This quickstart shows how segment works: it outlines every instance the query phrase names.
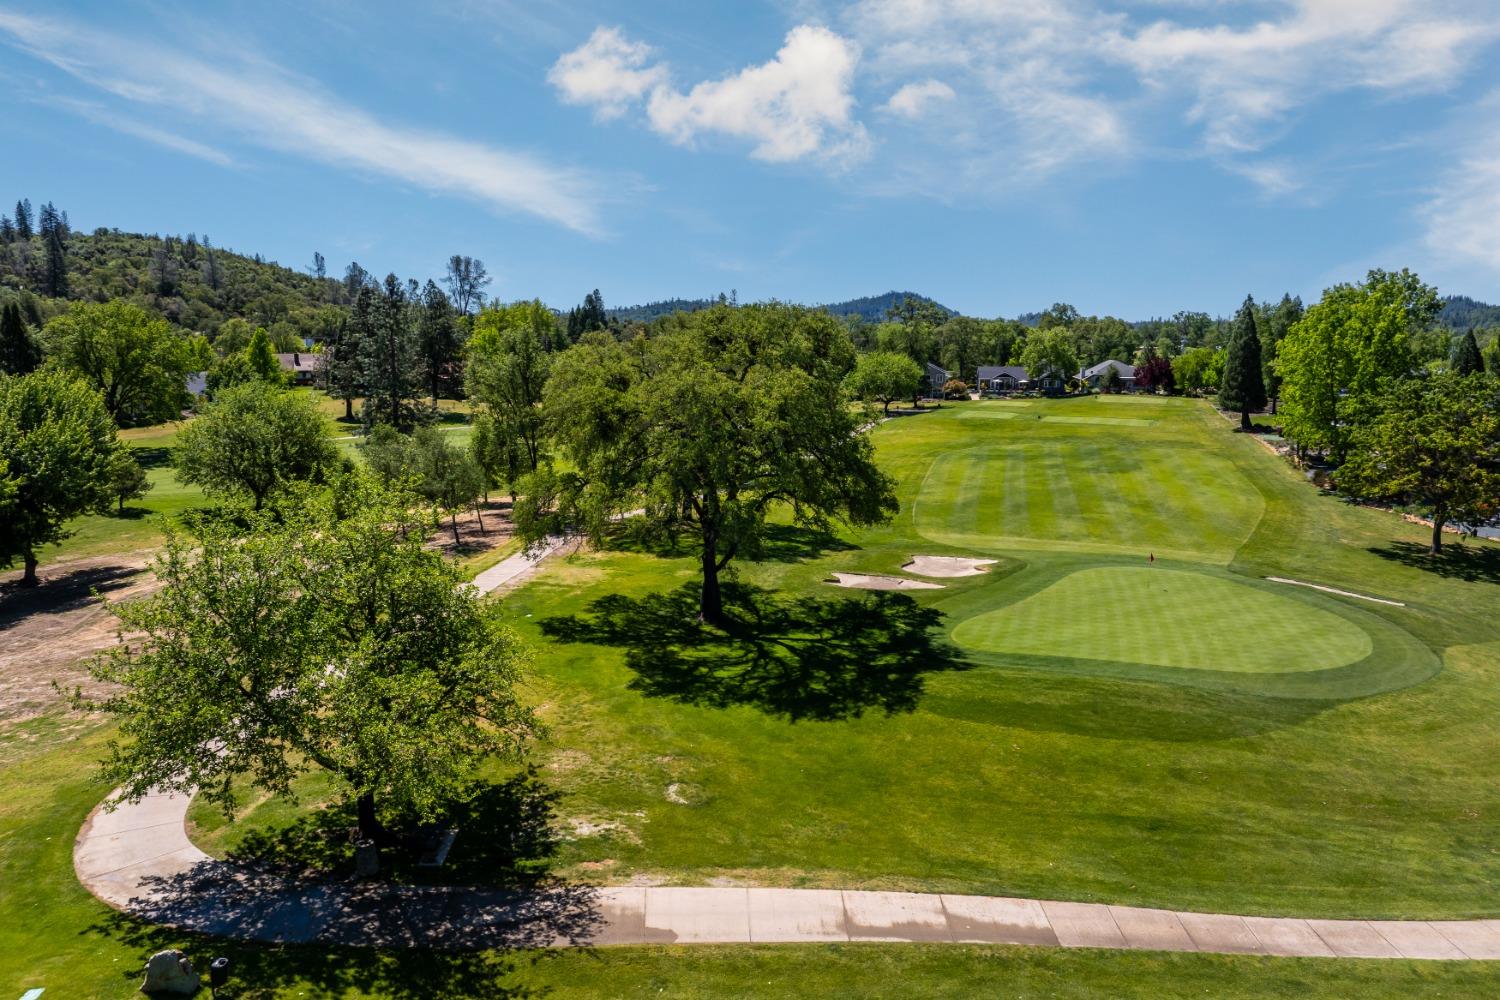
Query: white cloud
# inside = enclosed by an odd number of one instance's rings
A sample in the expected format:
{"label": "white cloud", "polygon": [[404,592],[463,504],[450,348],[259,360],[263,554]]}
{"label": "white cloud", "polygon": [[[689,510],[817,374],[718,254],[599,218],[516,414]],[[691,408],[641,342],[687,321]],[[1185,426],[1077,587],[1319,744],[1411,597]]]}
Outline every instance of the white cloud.
{"label": "white cloud", "polygon": [[655,88],[665,83],[667,70],[662,66],[649,64],[654,51],[649,46],[626,39],[619,29],[600,26],[583,45],[559,58],[548,74],[548,79],[568,103],[594,106],[599,117],[605,119],[617,117]]}
{"label": "white cloud", "polygon": [[64,108],[91,122],[111,129],[220,166],[229,167],[235,164],[229,155],[214,147],[160,128],[117,114],[96,103],[60,98],[47,102],[56,106]]}
{"label": "white cloud", "polygon": [[1493,277],[1500,277],[1500,228],[1495,223],[1500,217],[1500,92],[1496,92],[1464,116],[1463,131],[1469,138],[1459,145],[1459,156],[1443,173],[1437,189],[1420,213],[1425,226],[1425,242],[1438,258],[1448,261],[1477,263]]}
{"label": "white cloud", "polygon": [[932,104],[954,100],[957,95],[950,85],[935,79],[928,79],[923,81],[906,84],[894,93],[884,106],[884,110],[903,118],[914,119],[920,117]]}
{"label": "white cloud", "polygon": [[80,24],[35,18],[0,10],[0,30],[21,48],[117,98],[164,108],[234,131],[241,138],[269,148],[402,181],[420,189],[472,198],[501,211],[527,213],[587,234],[600,230],[597,207],[601,197],[597,180],[583,172],[466,139],[387,124],[367,112],[323,93],[316,82],[295,77],[263,61],[232,65],[212,63],[172,50],[90,30]]}
{"label": "white cloud", "polygon": [[826,28],[802,25],[791,30],[774,59],[719,80],[701,82],[684,92],[666,82],[666,67],[648,64],[650,48],[630,41],[612,29],[599,28],[584,45],[560,57],[548,77],[568,102],[594,105],[602,114],[615,115],[644,98],[646,121],[653,130],[676,143],[689,146],[705,135],[723,135],[753,141],[752,156],[775,163],[811,158],[842,166],[861,158],[870,148],[865,128],[854,116],[853,77],[861,55],[857,45]]}

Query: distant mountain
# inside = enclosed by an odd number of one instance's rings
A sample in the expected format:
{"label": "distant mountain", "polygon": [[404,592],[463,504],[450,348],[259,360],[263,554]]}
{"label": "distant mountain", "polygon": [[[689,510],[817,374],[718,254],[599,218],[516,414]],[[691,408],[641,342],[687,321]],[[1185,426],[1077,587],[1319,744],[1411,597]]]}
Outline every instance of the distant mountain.
{"label": "distant mountain", "polygon": [[[888,310],[899,304],[907,297],[934,304],[947,315],[957,315],[955,311],[928,297],[916,293],[891,291],[881,295],[865,297],[825,304],[819,308],[839,317],[856,315],[869,322],[882,322],[886,320]],[[648,322],[659,317],[680,312],[693,312],[705,309],[723,300],[723,296],[715,298],[691,299],[677,298],[628,307],[606,309],[606,314],[612,318],[627,322],[633,321]]]}
{"label": "distant mountain", "polygon": [[1452,330],[1466,330],[1471,327],[1489,327],[1500,326],[1500,306],[1480,302],[1466,296],[1448,296],[1443,299],[1443,304],[1438,323]]}

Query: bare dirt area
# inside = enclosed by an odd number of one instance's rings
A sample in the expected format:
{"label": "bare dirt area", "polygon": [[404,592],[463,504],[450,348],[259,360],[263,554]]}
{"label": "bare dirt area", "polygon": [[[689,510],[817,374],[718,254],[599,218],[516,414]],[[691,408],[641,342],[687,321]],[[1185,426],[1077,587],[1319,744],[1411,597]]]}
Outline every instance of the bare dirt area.
{"label": "bare dirt area", "polygon": [[62,697],[52,686],[55,680],[65,691],[82,684],[88,690],[87,660],[115,643],[116,621],[98,595],[117,600],[143,595],[155,586],[154,578],[144,571],[146,560],[143,556],[116,555],[63,562],[40,567],[41,586],[25,589],[18,587],[19,572],[0,576],[0,727],[30,718],[61,701]]}
{"label": "bare dirt area", "polygon": [[514,534],[510,515],[511,505],[509,501],[496,500],[480,506],[480,510],[460,513],[456,518],[458,537],[456,543],[454,536],[454,519],[443,517],[428,544],[448,556],[467,559],[507,543]]}

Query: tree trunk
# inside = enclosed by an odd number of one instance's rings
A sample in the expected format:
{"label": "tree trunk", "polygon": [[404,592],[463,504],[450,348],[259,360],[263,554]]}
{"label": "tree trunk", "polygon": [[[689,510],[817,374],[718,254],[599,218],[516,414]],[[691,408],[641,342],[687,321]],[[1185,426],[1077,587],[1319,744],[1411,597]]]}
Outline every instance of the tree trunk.
{"label": "tree trunk", "polygon": [[884,407],[883,412],[883,416],[888,416],[889,412],[889,407],[892,400],[886,400],[883,405]]}
{"label": "tree trunk", "polygon": [[345,421],[353,421],[352,400],[353,396],[344,398],[346,406]]}
{"label": "tree trunk", "polygon": [[702,553],[702,568],[703,578],[700,605],[699,621],[711,625],[722,625],[724,619],[715,540],[710,536],[705,538]]}
{"label": "tree trunk", "polygon": [[1429,554],[1434,556],[1441,554],[1442,548],[1442,534],[1446,519],[1435,512],[1433,519],[1433,530]]}
{"label": "tree trunk", "polygon": [[377,818],[375,798],[373,792],[365,792],[359,796],[356,803],[357,809],[357,823],[360,838],[374,840],[378,842],[384,831]]}
{"label": "tree trunk", "polygon": [[476,505],[474,510],[481,534],[488,534],[482,519],[482,511],[479,505]]}
{"label": "tree trunk", "polygon": [[450,514],[451,524],[455,546],[460,545],[460,538],[456,520],[456,507]]}
{"label": "tree trunk", "polygon": [[24,572],[19,586],[26,587],[35,587],[39,585],[37,574],[37,568],[38,562],[32,550],[28,548],[23,552]]}
{"label": "tree trunk", "polygon": [[1246,409],[1241,412],[1241,431],[1248,432],[1253,429],[1250,417],[1249,409]]}

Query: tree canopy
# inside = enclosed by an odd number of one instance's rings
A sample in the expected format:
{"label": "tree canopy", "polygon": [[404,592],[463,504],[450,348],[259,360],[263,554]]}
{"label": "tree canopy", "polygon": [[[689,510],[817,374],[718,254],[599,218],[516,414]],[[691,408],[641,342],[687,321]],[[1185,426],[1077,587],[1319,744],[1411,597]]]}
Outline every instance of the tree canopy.
{"label": "tree canopy", "polygon": [[859,356],[853,369],[845,379],[846,389],[853,399],[883,403],[883,412],[888,415],[890,403],[897,400],[915,398],[925,377],[924,369],[906,354],[888,351],[880,351]]}
{"label": "tree canopy", "polygon": [[1020,362],[1034,383],[1050,373],[1066,380],[1079,372],[1078,361],[1068,329],[1059,323],[1032,331],[1027,337],[1021,355]]}
{"label": "tree canopy", "polygon": [[184,380],[189,373],[207,368],[207,345],[176,332],[168,322],[122,300],[102,303],[75,303],[68,312],[48,322],[43,335],[51,363],[76,373],[101,393],[106,409],[116,424],[153,423],[177,417],[187,399]]}
{"label": "tree canopy", "polygon": [[521,476],[537,471],[546,456],[541,403],[553,360],[550,350],[557,330],[552,312],[538,300],[489,307],[474,318],[474,328],[467,347],[465,385],[468,395],[483,406],[492,423],[497,460],[492,464],[504,470],[505,481],[513,485]]}
{"label": "tree canopy", "polygon": [[254,380],[225,390],[180,432],[173,455],[179,481],[201,487],[208,495],[250,500],[254,509],[260,510],[267,500],[296,481],[322,478],[338,464],[339,456],[322,415],[308,395]]}
{"label": "tree canopy", "polygon": [[1431,553],[1441,551],[1443,527],[1448,523],[1481,524],[1500,514],[1500,409],[1494,384],[1483,375],[1446,372],[1418,378],[1385,381],[1366,403],[1374,412],[1355,426],[1348,457],[1336,476],[1339,490],[1352,495],[1421,504],[1430,510],[1433,523]]}
{"label": "tree canopy", "polygon": [[326,489],[304,492],[276,514],[250,514],[244,526],[204,518],[192,519],[187,533],[172,531],[153,567],[162,589],[151,597],[111,606],[129,640],[97,660],[93,673],[113,691],[96,704],[119,719],[120,732],[101,771],[131,801],[159,788],[193,790],[231,811],[235,778],[274,794],[286,794],[299,774],[320,767],[357,801],[363,835],[379,835],[384,815],[426,820],[438,815],[480,763],[493,756],[513,757],[533,729],[533,715],[518,699],[514,688],[527,661],[527,650],[504,623],[497,603],[482,601],[454,566],[424,545],[433,523],[415,512],[409,495],[383,489],[367,477],[353,473]]}
{"label": "tree canopy", "polygon": [[42,370],[27,375],[0,377],[0,458],[7,468],[0,476],[0,494],[9,495],[9,501],[0,505],[0,565],[10,566],[19,558],[24,564],[23,586],[35,586],[39,549],[67,538],[66,522],[82,514],[107,509],[112,497],[114,471],[123,446],[117,441],[116,428],[96,390],[65,372]]}
{"label": "tree canopy", "polygon": [[[625,344],[587,339],[559,357],[543,401],[550,432],[576,471],[540,482],[525,502],[576,519],[592,536],[603,535],[613,516],[640,506],[645,529],[668,536],[684,531],[696,536],[703,580],[699,614],[705,622],[722,623],[724,616],[718,576],[735,557],[754,557],[762,548],[768,516],[781,510],[800,526],[824,530],[834,521],[865,525],[887,520],[897,508],[892,483],[875,465],[869,440],[858,432],[859,417],[846,406],[842,380],[854,363],[853,348],[842,325],[825,313],[777,304],[736,307],[723,305],[681,318],[662,335]],[[557,519],[518,511],[517,524],[530,541],[558,528]]]}

